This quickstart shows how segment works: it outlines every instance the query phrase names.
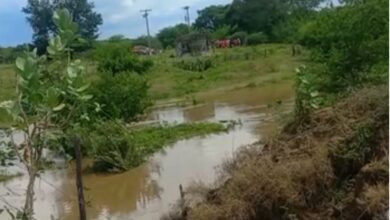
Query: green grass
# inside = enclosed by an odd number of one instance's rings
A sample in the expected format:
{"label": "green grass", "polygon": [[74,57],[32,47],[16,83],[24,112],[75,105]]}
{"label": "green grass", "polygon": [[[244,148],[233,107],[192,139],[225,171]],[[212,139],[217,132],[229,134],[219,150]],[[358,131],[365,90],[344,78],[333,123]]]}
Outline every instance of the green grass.
{"label": "green grass", "polygon": [[[14,69],[12,65],[0,65],[0,102],[4,101],[9,100],[15,97],[15,74]],[[11,122],[11,118],[4,110],[0,109],[0,128],[9,126]]]}
{"label": "green grass", "polygon": [[219,123],[201,122],[203,123],[187,123],[170,126],[161,126],[155,127],[145,128],[132,132],[133,139],[133,143],[141,148],[144,146],[148,146],[144,150],[146,154],[153,153],[156,149],[160,149],[165,146],[176,142],[179,140],[190,138],[196,136],[201,136],[206,135],[212,133],[216,133],[220,132],[227,131],[226,127]]}
{"label": "green grass", "polygon": [[10,180],[16,177],[18,177],[22,175],[21,173],[13,174],[6,173],[2,172],[0,172],[0,182],[5,182]]}
{"label": "green grass", "polygon": [[[269,82],[278,82],[284,80],[289,80],[294,77],[295,69],[300,65],[304,63],[304,55],[292,57],[291,52],[291,46],[279,44],[269,44],[252,47],[244,47],[228,49],[218,49],[211,56],[214,66],[202,72],[184,70],[174,65],[181,58],[171,58],[166,54],[173,53],[172,51],[165,54],[154,57],[154,66],[148,75],[150,79],[152,97],[156,99],[165,99],[181,97],[196,93],[219,89],[226,89],[244,87],[249,84],[257,86],[261,86]],[[267,51],[267,55],[265,57],[265,51]]]}

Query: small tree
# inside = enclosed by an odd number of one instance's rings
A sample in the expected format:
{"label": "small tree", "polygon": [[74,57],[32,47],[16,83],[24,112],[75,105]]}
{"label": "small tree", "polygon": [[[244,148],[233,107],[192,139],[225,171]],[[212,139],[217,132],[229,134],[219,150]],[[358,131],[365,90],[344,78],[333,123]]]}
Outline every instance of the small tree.
{"label": "small tree", "polygon": [[296,74],[295,91],[296,96],[295,99],[295,116],[300,124],[308,120],[312,111],[319,108],[319,107],[322,102],[322,98],[319,93],[315,88],[313,84],[309,79],[307,69],[305,66],[301,66],[296,70],[297,76]]}
{"label": "small tree", "polygon": [[58,31],[57,35],[50,39],[47,49],[49,59],[45,56],[38,56],[36,48],[33,52],[26,52],[25,56],[17,58],[16,63],[17,75],[16,94],[17,92],[16,100],[3,102],[0,105],[1,108],[5,108],[12,117],[14,124],[10,131],[21,131],[24,136],[24,143],[18,144],[11,140],[11,146],[18,158],[24,165],[29,176],[29,180],[27,188],[25,204],[21,211],[18,213],[17,218],[28,220],[32,219],[34,214],[33,204],[34,200],[34,183],[40,169],[43,157],[43,150],[49,148],[49,143],[54,140],[65,130],[74,125],[72,122],[81,122],[88,119],[87,113],[85,112],[86,106],[91,100],[92,96],[87,94],[88,84],[85,84],[82,76],[84,69],[79,60],[71,61],[70,56],[71,50],[70,45],[78,39],[77,30],[77,24],[72,21],[70,14],[67,10],[57,10],[54,14],[53,19]]}

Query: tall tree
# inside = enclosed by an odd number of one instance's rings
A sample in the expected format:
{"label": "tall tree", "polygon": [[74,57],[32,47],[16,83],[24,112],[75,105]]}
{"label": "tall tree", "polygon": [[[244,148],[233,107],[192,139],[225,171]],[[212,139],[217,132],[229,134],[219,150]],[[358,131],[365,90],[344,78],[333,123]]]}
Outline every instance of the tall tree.
{"label": "tall tree", "polygon": [[229,7],[229,5],[213,5],[198,11],[198,17],[194,23],[194,27],[197,29],[203,29],[211,31],[213,31],[225,25],[226,25],[226,13]]}
{"label": "tall tree", "polygon": [[83,39],[90,40],[95,40],[98,36],[98,26],[103,23],[102,16],[98,13],[93,11],[94,7],[94,3],[90,2],[86,0],[53,0],[53,8],[58,9],[65,8],[71,13],[73,21],[78,24],[79,28],[79,33]]}
{"label": "tall tree", "polygon": [[307,10],[312,9],[319,5],[319,4],[325,0],[233,0],[233,1],[227,13],[226,18],[231,26],[236,26],[240,29],[244,31],[251,32],[262,32],[268,35],[272,35],[272,30],[274,26],[287,18],[287,16],[297,10]]}
{"label": "tall tree", "polygon": [[22,11],[27,14],[27,20],[30,24],[33,30],[33,41],[34,45],[38,50],[39,54],[45,53],[45,49],[48,44],[48,40],[50,35],[56,32],[56,27],[51,19],[54,10],[61,8],[67,9],[71,14],[74,21],[79,26],[79,30],[78,34],[84,39],[88,41],[95,40],[98,36],[98,26],[102,24],[102,19],[101,15],[93,11],[95,5],[85,0],[52,0],[54,1],[46,0],[28,0],[27,5]]}
{"label": "tall tree", "polygon": [[159,32],[157,35],[157,37],[163,46],[165,48],[170,47],[174,47],[176,39],[181,36],[189,33],[189,30],[187,25],[185,24],[178,24],[178,25],[171,27],[167,27],[159,31]]}
{"label": "tall tree", "polygon": [[234,0],[227,14],[227,19],[232,27],[235,25],[240,29],[251,33],[256,32],[263,32],[268,35],[271,33],[272,27],[282,19],[286,14],[286,8],[283,0]]}
{"label": "tall tree", "polygon": [[52,19],[53,12],[53,8],[51,4],[50,5],[50,0],[28,0],[27,6],[22,9],[24,13],[28,14],[27,19],[31,26],[33,30],[33,43],[37,50],[38,54],[42,54],[45,53],[46,48],[48,45],[49,37],[53,24]]}

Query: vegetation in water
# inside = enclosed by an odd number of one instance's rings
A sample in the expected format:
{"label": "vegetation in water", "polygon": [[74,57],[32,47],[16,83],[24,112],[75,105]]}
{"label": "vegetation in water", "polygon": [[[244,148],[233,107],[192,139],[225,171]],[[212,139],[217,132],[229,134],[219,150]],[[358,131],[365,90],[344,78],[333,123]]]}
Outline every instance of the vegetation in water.
{"label": "vegetation in water", "polygon": [[[174,125],[162,125],[154,127],[136,128],[130,128],[119,121],[107,121],[105,122],[99,122],[87,128],[82,128],[77,131],[83,138],[84,153],[94,159],[94,163],[93,168],[98,171],[110,171],[117,172],[124,171],[137,166],[144,162],[147,157],[166,146],[171,144],[179,140],[198,136],[227,131],[227,127],[219,123],[189,123]],[[65,151],[72,153],[72,146],[70,145]]]}
{"label": "vegetation in water", "polygon": [[10,174],[5,172],[1,172],[0,170],[0,183],[3,182],[9,181],[10,180],[16,177],[19,177],[23,175],[20,173],[14,174]]}

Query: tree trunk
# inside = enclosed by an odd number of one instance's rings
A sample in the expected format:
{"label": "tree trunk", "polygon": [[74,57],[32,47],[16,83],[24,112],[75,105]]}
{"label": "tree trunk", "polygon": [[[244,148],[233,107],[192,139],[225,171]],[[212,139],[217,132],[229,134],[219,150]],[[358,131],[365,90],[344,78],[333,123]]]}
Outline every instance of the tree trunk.
{"label": "tree trunk", "polygon": [[76,160],[76,184],[78,196],[78,200],[79,212],[80,220],[86,220],[86,215],[85,204],[83,188],[82,175],[82,163],[81,158],[80,139],[77,137],[75,138],[74,139],[75,154]]}
{"label": "tree trunk", "polygon": [[36,171],[33,169],[32,168],[29,172],[29,180],[26,193],[26,198],[23,213],[23,219],[27,220],[31,220],[32,219],[34,210],[33,211],[34,195],[34,188],[36,176]]}

